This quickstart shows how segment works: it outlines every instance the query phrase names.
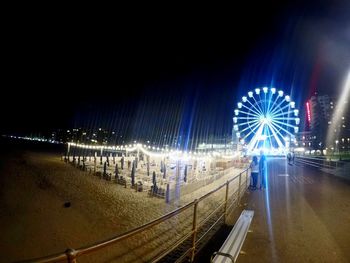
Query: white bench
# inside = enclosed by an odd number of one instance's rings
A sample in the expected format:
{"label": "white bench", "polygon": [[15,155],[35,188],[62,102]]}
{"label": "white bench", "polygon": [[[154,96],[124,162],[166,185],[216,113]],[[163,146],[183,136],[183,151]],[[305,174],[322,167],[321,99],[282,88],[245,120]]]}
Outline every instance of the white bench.
{"label": "white bench", "polygon": [[239,218],[222,246],[218,252],[214,252],[211,258],[211,262],[216,263],[223,263],[236,262],[236,261],[248,231],[253,217],[255,212],[251,210],[243,210]]}

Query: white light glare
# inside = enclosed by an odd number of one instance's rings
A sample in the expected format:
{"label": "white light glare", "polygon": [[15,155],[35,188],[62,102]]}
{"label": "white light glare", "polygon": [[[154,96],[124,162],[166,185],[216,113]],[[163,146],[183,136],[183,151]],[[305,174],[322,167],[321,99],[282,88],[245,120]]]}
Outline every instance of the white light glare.
{"label": "white light glare", "polygon": [[237,131],[236,135],[239,139],[240,136],[240,133],[238,132]]}
{"label": "white light glare", "polygon": [[294,127],[295,134],[296,133],[298,133],[299,129],[298,127]]}
{"label": "white light glare", "polygon": [[261,134],[259,140],[266,140],[267,136],[263,134]]}
{"label": "white light glare", "polygon": [[234,125],[234,130],[237,131],[238,131],[238,125]]}
{"label": "white light glare", "polygon": [[243,96],[242,99],[243,102],[246,102],[247,101],[247,97],[245,96]]}
{"label": "white light glare", "polygon": [[268,88],[267,87],[263,87],[263,92],[266,93],[268,92]]}
{"label": "white light glare", "polygon": [[260,93],[260,89],[258,88],[256,88],[255,91],[258,96]]}
{"label": "white light glare", "polygon": [[288,103],[290,101],[290,97],[291,96],[287,95],[286,94],[285,99]]}
{"label": "white light glare", "polygon": [[299,125],[300,121],[300,118],[295,118],[296,125]]}
{"label": "white light glare", "polygon": [[298,116],[299,110],[298,109],[294,109],[294,115],[297,116]]}
{"label": "white light glare", "polygon": [[237,123],[237,117],[234,117],[233,120],[234,123]]}
{"label": "white light glare", "polygon": [[275,94],[276,90],[275,88],[271,88],[270,91],[271,89],[272,94]]}
{"label": "white light glare", "polygon": [[234,112],[236,116],[239,114],[239,110],[237,109],[235,109]]}
{"label": "white light glare", "polygon": [[240,102],[237,103],[239,109],[242,108],[242,103]]}
{"label": "white light glare", "polygon": [[253,97],[253,92],[251,91],[249,91],[248,94],[249,97]]}
{"label": "white light glare", "polygon": [[283,91],[281,89],[279,92],[278,90],[278,94],[281,98],[283,95]]}
{"label": "white light glare", "polygon": [[295,108],[295,102],[293,101],[291,102],[290,103],[291,108]]}

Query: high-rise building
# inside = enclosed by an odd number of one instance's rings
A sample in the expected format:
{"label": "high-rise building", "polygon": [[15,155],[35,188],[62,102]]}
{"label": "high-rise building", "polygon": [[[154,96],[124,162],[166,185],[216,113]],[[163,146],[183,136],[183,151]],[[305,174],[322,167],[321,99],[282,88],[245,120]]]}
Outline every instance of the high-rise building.
{"label": "high-rise building", "polygon": [[[348,101],[344,101],[345,105],[337,105],[335,99],[327,95],[321,95],[314,94],[306,103],[306,130],[310,132],[310,136],[312,140],[308,142],[311,146],[310,147],[314,149],[323,149],[327,147],[327,146],[331,147],[334,145],[326,145],[327,136],[329,133],[333,133],[334,142],[344,140],[342,141],[346,141],[349,136],[350,138],[350,117],[349,115],[350,111]],[[342,107],[337,112],[339,116],[335,116],[337,106],[338,107]]]}

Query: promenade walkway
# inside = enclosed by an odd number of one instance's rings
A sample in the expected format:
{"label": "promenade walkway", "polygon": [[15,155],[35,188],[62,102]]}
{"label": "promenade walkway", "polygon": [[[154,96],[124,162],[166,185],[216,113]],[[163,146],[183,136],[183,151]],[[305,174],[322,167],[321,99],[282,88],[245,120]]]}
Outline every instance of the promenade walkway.
{"label": "promenade walkway", "polygon": [[244,208],[255,210],[255,215],[251,227],[252,233],[248,234],[242,249],[246,254],[238,256],[238,262],[350,262],[350,182],[322,172],[316,169],[301,165],[289,165],[284,158],[269,158],[268,163],[268,189],[264,191],[253,191],[248,194]]}

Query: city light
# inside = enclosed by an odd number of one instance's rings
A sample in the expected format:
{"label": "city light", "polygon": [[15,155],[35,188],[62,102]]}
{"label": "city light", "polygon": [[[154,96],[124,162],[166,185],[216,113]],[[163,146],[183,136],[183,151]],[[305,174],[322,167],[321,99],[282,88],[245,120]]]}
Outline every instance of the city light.
{"label": "city light", "polygon": [[308,123],[310,124],[311,120],[311,117],[310,106],[309,102],[306,102],[307,116]]}

